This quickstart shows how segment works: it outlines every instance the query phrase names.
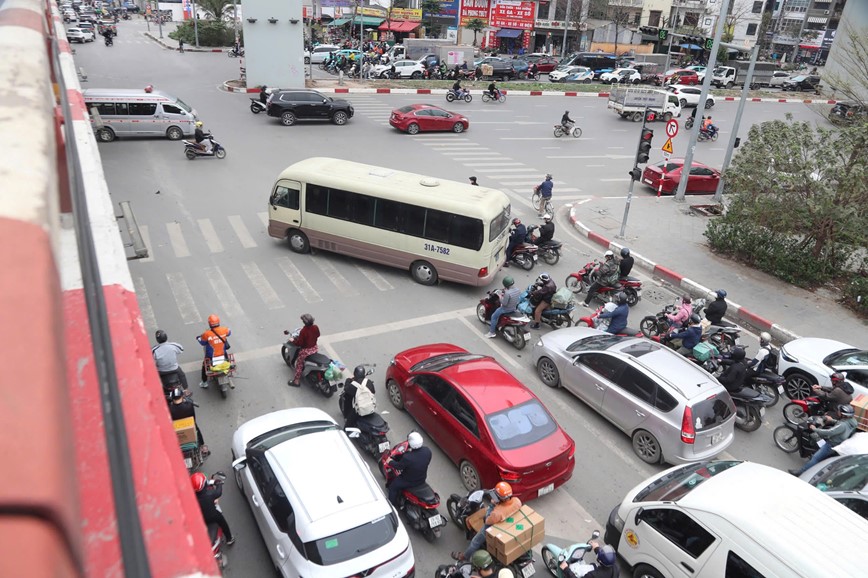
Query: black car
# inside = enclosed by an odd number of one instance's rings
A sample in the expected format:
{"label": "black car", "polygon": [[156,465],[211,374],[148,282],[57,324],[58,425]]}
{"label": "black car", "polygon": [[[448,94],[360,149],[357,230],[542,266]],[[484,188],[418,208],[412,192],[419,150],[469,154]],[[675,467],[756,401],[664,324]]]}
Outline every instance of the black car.
{"label": "black car", "polygon": [[328,120],[337,125],[344,125],[354,115],[354,109],[348,101],[325,96],[314,90],[298,89],[300,90],[278,90],[269,97],[267,104],[267,115],[280,118],[283,125],[288,126],[294,125],[297,120]]}
{"label": "black car", "polygon": [[856,121],[861,119],[865,116],[866,112],[865,108],[860,104],[852,102],[837,102],[830,111],[829,116],[829,120],[834,124],[851,124]]}
{"label": "black car", "polygon": [[807,91],[812,92],[818,90],[821,78],[815,75],[800,75],[789,78],[782,83],[782,90],[803,91]]}
{"label": "black car", "polygon": [[512,60],[508,60],[497,57],[487,57],[479,62],[480,66],[485,65],[490,65],[492,68],[492,73],[484,76],[488,77],[497,78],[499,77],[505,81],[510,80],[517,77],[517,73]]}

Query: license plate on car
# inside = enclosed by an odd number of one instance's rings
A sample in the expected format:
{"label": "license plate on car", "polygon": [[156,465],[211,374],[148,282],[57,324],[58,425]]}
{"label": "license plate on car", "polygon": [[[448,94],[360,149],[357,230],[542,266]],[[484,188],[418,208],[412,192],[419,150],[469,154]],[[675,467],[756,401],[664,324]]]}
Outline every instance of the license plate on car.
{"label": "license plate on car", "polygon": [[435,514],[428,519],[429,527],[433,529],[445,524],[443,522],[443,517],[439,514]]}
{"label": "license plate on car", "polygon": [[784,385],[782,384],[778,386],[778,393],[780,394],[784,394]]}
{"label": "license plate on car", "polygon": [[719,432],[714,434],[711,437],[710,445],[715,445],[721,441],[723,437],[723,432]]}
{"label": "license plate on car", "polygon": [[653,183],[649,180],[651,179],[643,179],[643,181],[646,185],[647,184],[651,185]]}
{"label": "license plate on car", "polygon": [[552,492],[554,489],[554,484],[552,483],[545,486],[543,487],[538,490],[538,496],[540,497],[547,494]]}
{"label": "license plate on car", "polygon": [[523,578],[531,578],[529,577],[535,574],[535,568],[533,564],[529,564],[527,565],[521,569],[521,571]]}
{"label": "license plate on car", "polygon": [[387,451],[390,449],[390,442],[388,441],[384,441],[386,442],[382,442],[378,445],[378,449],[380,453]]}

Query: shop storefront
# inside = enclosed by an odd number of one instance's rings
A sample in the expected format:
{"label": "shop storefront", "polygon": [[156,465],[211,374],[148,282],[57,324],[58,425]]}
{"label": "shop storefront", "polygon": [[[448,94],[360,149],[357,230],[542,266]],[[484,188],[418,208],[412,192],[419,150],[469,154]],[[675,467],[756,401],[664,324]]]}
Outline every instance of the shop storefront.
{"label": "shop storefront", "polygon": [[489,25],[500,29],[488,38],[495,43],[492,47],[505,54],[517,54],[527,52],[530,46],[536,7],[535,2],[508,0],[494,0],[491,5]]}

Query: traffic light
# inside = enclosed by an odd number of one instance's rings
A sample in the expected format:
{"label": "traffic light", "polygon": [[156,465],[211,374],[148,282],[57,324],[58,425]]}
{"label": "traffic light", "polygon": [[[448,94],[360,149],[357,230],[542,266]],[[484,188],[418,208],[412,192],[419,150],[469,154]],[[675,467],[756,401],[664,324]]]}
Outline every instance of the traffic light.
{"label": "traffic light", "polygon": [[712,37],[708,37],[710,38],[705,38],[704,45],[704,49],[708,51],[712,51],[714,43],[714,38]]}
{"label": "traffic light", "polygon": [[642,171],[638,168],[634,168],[628,173],[633,181],[639,181],[641,177],[641,173]]}
{"label": "traffic light", "polygon": [[656,119],[656,112],[652,110],[647,110],[645,116],[645,122],[654,122]]}
{"label": "traffic light", "polygon": [[649,26],[643,26],[639,27],[639,31],[643,34],[649,36],[657,37],[659,32],[658,28]]}
{"label": "traffic light", "polygon": [[653,130],[648,128],[643,128],[641,133],[638,151],[636,158],[636,164],[642,164],[647,163],[650,157],[650,151],[652,146]]}
{"label": "traffic light", "polygon": [[659,29],[658,32],[658,40],[663,41],[667,40],[669,31],[666,29]]}

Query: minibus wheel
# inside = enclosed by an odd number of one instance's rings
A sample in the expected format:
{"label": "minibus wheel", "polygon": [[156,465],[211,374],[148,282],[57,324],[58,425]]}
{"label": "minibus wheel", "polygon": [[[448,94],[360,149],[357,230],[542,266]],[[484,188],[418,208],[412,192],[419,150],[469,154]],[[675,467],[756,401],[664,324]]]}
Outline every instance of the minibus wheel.
{"label": "minibus wheel", "polygon": [[174,141],[180,140],[183,136],[183,131],[179,127],[173,126],[168,129],[166,134],[168,139]]}
{"label": "minibus wheel", "polygon": [[302,232],[298,230],[293,230],[289,232],[288,241],[290,247],[294,252],[302,254],[309,252],[310,248],[309,241],[306,235]]}
{"label": "minibus wheel", "polygon": [[107,127],[103,127],[97,131],[97,135],[98,139],[102,142],[112,142],[115,138],[115,134],[113,130]]}

